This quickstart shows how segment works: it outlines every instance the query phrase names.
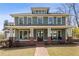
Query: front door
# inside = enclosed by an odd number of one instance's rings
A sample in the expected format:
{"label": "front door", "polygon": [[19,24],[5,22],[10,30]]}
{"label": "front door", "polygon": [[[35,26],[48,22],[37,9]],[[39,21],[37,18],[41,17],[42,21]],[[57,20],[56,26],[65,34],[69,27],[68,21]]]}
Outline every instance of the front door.
{"label": "front door", "polygon": [[38,42],[43,41],[44,34],[43,36],[44,33],[43,30],[38,30],[37,33],[37,41],[40,41]]}
{"label": "front door", "polygon": [[52,31],[52,38],[53,40],[57,40],[58,38],[58,32],[56,31]]}
{"label": "front door", "polygon": [[52,40],[57,41],[62,39],[62,31],[58,30],[53,30],[52,33]]}

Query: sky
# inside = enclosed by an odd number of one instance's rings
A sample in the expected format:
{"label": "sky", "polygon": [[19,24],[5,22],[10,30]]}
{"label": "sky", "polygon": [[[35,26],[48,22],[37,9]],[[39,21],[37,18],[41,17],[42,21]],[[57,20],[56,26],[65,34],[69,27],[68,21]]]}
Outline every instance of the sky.
{"label": "sky", "polygon": [[9,22],[13,22],[14,21],[12,17],[11,18],[10,14],[21,13],[31,13],[31,7],[49,7],[50,8],[49,12],[56,12],[57,11],[57,7],[61,6],[61,4],[59,3],[0,3],[0,31],[2,31],[4,23],[4,20],[8,20]]}

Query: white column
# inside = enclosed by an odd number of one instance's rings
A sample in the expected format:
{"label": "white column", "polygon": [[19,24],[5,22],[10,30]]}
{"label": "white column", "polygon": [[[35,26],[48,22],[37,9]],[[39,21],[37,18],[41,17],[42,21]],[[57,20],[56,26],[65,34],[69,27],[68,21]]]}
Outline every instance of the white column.
{"label": "white column", "polygon": [[69,28],[68,31],[68,36],[71,37],[72,37],[72,28]]}
{"label": "white column", "polygon": [[65,39],[67,39],[68,33],[67,34],[67,29],[65,29]]}
{"label": "white column", "polygon": [[51,37],[51,28],[48,28],[48,37]]}
{"label": "white column", "polygon": [[33,28],[31,28],[30,31],[30,37],[34,37],[34,33],[33,35],[34,31],[33,33]]}
{"label": "white column", "polygon": [[15,37],[15,30],[13,30],[13,37]]}
{"label": "white column", "polygon": [[13,29],[11,27],[10,32],[10,33],[9,37],[13,37]]}

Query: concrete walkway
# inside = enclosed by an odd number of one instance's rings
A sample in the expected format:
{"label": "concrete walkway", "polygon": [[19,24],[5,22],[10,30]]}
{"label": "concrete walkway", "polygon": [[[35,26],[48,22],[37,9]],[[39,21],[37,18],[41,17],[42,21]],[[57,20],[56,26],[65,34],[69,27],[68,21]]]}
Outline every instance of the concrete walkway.
{"label": "concrete walkway", "polygon": [[48,52],[46,48],[44,46],[40,47],[36,46],[38,47],[36,47],[35,56],[48,56]]}

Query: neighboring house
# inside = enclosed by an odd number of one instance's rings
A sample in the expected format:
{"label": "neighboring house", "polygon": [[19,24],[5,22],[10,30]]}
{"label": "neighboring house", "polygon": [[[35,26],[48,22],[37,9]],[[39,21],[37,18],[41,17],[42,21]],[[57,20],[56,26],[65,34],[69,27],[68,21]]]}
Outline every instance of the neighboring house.
{"label": "neighboring house", "polygon": [[38,7],[36,8],[31,8],[32,12],[30,13],[25,13],[11,14],[11,15],[14,19],[14,25],[9,26],[11,25],[6,25],[5,28],[7,29],[4,29],[6,38],[8,37],[12,37],[16,38],[14,40],[15,45],[29,45],[36,44],[36,42],[44,42],[51,43],[51,42],[53,43],[55,41],[65,41],[65,40],[69,38],[67,37],[71,37],[71,31],[68,26],[69,26],[67,21],[69,20],[68,17],[69,15],[68,14],[60,13],[49,13],[49,8],[44,8],[46,7],[42,8],[44,7],[40,8]]}

